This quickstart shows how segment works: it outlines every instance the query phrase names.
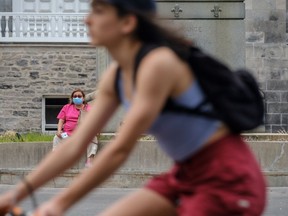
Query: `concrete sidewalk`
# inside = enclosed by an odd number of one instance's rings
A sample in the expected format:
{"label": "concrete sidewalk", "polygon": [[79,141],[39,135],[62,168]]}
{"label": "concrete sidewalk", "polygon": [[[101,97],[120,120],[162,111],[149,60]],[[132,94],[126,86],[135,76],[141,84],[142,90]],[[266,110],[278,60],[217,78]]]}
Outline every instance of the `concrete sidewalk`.
{"label": "concrete sidewalk", "polygon": [[[66,216],[91,216],[96,215],[103,210],[108,207],[114,202],[118,199],[137,189],[111,188],[102,188],[96,190],[92,192],[67,212]],[[267,187],[268,195],[268,204],[265,212],[263,216],[284,216],[288,215],[288,187]],[[63,188],[44,188],[36,192],[36,197],[38,202],[42,203],[63,190]],[[22,204],[23,208],[28,210],[32,210],[31,200],[27,199]],[[7,190],[8,190],[14,186],[8,185],[0,185],[0,194]]]}

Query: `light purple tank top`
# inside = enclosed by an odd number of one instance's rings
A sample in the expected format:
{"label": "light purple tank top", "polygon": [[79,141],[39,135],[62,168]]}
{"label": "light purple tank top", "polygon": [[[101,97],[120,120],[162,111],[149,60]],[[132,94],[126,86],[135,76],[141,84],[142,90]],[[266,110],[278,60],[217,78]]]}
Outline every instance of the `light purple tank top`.
{"label": "light purple tank top", "polygon": [[[173,112],[165,112],[160,114],[147,132],[149,134],[155,136],[161,148],[175,161],[183,161],[197,152],[205,144],[208,139],[217,129],[220,125],[221,121],[196,115]],[[172,100],[177,104],[183,105],[187,107],[195,108],[203,101],[205,97],[197,81],[195,81],[190,87],[189,89],[176,98]],[[123,86],[120,73],[119,81],[120,99],[126,110],[130,108],[130,103],[124,96]],[[213,109],[211,104],[207,104],[204,108],[206,110],[211,110]]]}

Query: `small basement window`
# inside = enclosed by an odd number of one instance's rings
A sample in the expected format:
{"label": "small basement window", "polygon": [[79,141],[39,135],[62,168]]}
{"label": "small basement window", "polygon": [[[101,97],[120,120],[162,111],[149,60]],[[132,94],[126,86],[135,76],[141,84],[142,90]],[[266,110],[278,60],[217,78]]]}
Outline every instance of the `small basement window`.
{"label": "small basement window", "polygon": [[44,132],[52,131],[56,131],[58,122],[57,116],[63,106],[69,103],[69,96],[43,96],[42,105],[42,130]]}

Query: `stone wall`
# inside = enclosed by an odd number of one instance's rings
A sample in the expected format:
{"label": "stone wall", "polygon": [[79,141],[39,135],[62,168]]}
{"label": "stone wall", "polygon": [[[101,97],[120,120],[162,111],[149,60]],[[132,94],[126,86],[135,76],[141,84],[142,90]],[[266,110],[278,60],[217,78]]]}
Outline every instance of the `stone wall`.
{"label": "stone wall", "polygon": [[70,95],[72,91],[77,88],[81,88],[87,93],[94,91],[98,80],[96,70],[96,49],[88,46],[48,46],[16,45],[1,45],[0,50],[0,132],[8,130],[15,130],[19,132],[34,131],[41,131],[42,111],[42,95]]}
{"label": "stone wall", "polygon": [[265,94],[266,115],[265,122],[265,132],[273,132],[288,131],[288,51],[286,39],[286,0],[246,0],[246,64],[254,73],[260,83],[261,87]]}
{"label": "stone wall", "polygon": [[[97,63],[97,50],[86,45],[64,46],[49,45],[43,46],[0,44],[0,133],[4,131],[13,129],[20,132],[30,130],[37,131],[41,131],[42,106],[41,101],[44,94],[54,95],[69,95],[73,89],[80,87],[87,93],[93,91],[98,80],[98,76],[96,71]],[[246,64],[256,76],[265,95],[266,114],[265,119],[265,132],[275,132],[288,131],[288,51],[286,39],[286,0],[246,0]]]}

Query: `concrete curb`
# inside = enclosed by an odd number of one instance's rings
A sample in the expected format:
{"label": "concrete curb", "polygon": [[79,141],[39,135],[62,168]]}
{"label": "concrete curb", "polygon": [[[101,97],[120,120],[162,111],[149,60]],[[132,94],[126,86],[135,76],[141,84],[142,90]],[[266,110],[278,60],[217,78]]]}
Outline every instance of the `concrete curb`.
{"label": "concrete curb", "polygon": [[[158,174],[154,171],[150,171],[128,170],[120,170],[108,179],[101,187],[108,188],[137,188],[144,184],[145,181],[154,176]],[[13,185],[17,184],[23,177],[30,173],[34,169],[0,169],[0,184]],[[77,175],[81,173],[81,170],[70,170],[63,173],[63,174],[49,182],[43,187],[63,188],[67,187],[73,180]]]}

